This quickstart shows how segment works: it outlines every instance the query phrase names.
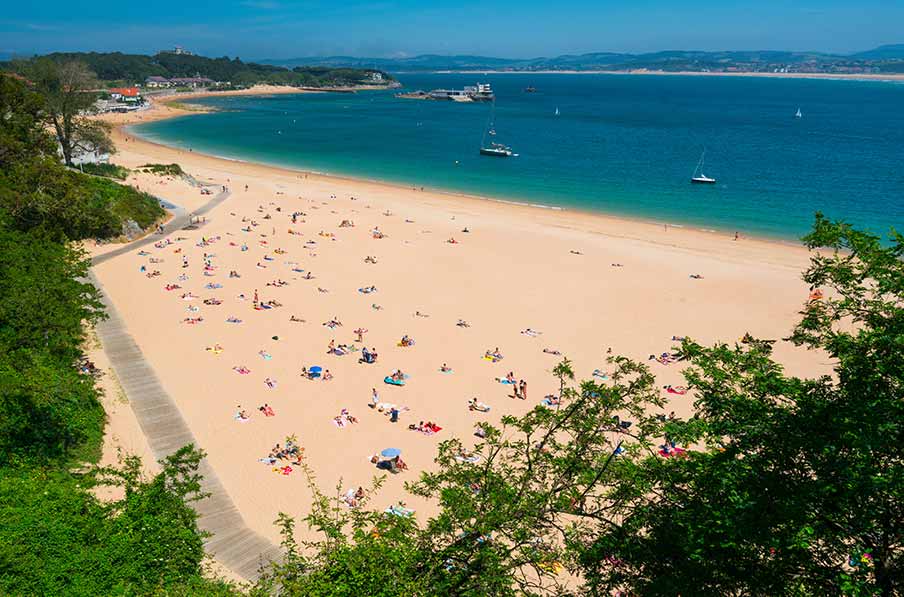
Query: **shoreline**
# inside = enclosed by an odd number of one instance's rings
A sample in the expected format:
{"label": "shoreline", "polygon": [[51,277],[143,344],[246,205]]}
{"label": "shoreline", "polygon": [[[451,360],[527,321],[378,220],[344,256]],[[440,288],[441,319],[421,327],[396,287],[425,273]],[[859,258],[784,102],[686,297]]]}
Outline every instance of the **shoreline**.
{"label": "shoreline", "polygon": [[[904,82],[904,73],[888,73],[884,74],[866,73],[861,74],[847,73],[799,73],[737,72],[666,71],[640,69],[634,70],[542,70],[532,71],[498,70],[442,70],[430,71],[425,74],[516,74],[529,75],[538,74],[542,75],[551,74],[589,74],[661,76],[695,76],[740,77],[794,79],[810,79],[885,82]],[[420,71],[399,71],[398,74],[413,74]]]}
{"label": "shoreline", "polygon": [[[402,191],[413,191],[458,200],[482,202],[538,211],[571,214],[584,218],[608,220],[610,224],[624,223],[676,230],[685,230],[717,237],[733,238],[735,232],[739,232],[744,240],[761,242],[796,248],[804,248],[799,240],[744,231],[739,228],[733,230],[712,225],[667,221],[637,216],[585,209],[577,207],[536,203],[517,196],[497,196],[479,195],[447,189],[372,178],[311,170],[298,167],[224,156],[201,151],[197,152],[146,138],[132,131],[131,126],[162,120],[210,113],[216,111],[202,106],[196,110],[173,105],[176,101],[165,100],[153,103],[151,108],[136,114],[148,116],[137,120],[128,117],[134,114],[118,115],[126,118],[106,118],[115,121],[115,132],[123,138],[129,137],[133,142],[194,156],[202,156],[215,160],[252,167],[268,168],[281,173],[300,174],[328,181],[370,185]],[[224,95],[257,96],[262,97],[275,94],[318,93],[294,88],[276,88],[284,91],[274,91],[272,85],[233,92],[202,92],[180,95],[179,99],[202,99]],[[114,141],[117,145],[123,141],[114,137]]]}
{"label": "shoreline", "polygon": [[[435,469],[436,442],[456,436],[470,446],[474,423],[524,414],[559,387],[550,370],[562,355],[569,357],[580,380],[605,367],[607,350],[651,365],[659,386],[682,383],[681,367],[661,365],[647,357],[670,349],[674,335],[689,335],[703,344],[738,342],[745,333],[764,338],[786,338],[809,291],[799,274],[810,260],[806,248],[708,233],[564,210],[551,210],[226,160],[142,141],[116,128],[117,164],[176,163],[200,182],[227,187],[232,195],[208,212],[201,212],[210,199],[182,179],[133,171],[128,181],[190,213],[206,213],[202,226],[171,231],[158,246],[132,247],[91,267],[146,362],[156,374],[249,528],[275,544],[281,539],[273,522],[280,511],[299,519],[309,512],[312,494],[298,471],[287,475],[260,461],[276,443],[297,435],[321,489],[367,486],[375,471],[369,456],[390,445],[403,451],[411,472],[388,477],[373,503],[378,509],[404,499],[423,521],[436,512],[436,504],[406,493],[404,483],[420,471]],[[791,375],[822,373],[826,368],[825,357],[779,340],[774,356]],[[381,355],[376,366],[324,350],[332,342],[371,347]],[[497,380],[511,370],[531,384],[531,398],[517,401]],[[375,390],[383,403],[400,405],[403,417],[397,426],[370,404]],[[691,416],[693,399],[669,395],[663,411]],[[109,431],[136,446],[140,432],[113,419]],[[407,425],[429,420],[444,428],[441,434],[429,437],[409,430]],[[299,370],[315,364],[331,371],[331,381],[304,379]],[[384,375],[398,369],[410,374],[406,389],[385,384]],[[256,309],[248,299],[256,293],[280,303],[272,309]],[[491,413],[472,413],[466,404],[473,396],[493,406]],[[506,355],[502,364],[488,362],[482,355],[497,346]],[[334,418],[346,408],[359,423],[339,426]],[[398,346],[403,334],[417,339],[416,346]],[[354,328],[366,330],[366,343],[354,341]],[[314,533],[298,525],[297,538],[310,538]],[[112,115],[109,120],[123,127],[125,115]],[[272,405],[275,415],[260,414],[263,405]],[[163,106],[162,114],[182,113]],[[164,287],[178,281],[180,291]],[[251,418],[235,419],[244,410]]]}

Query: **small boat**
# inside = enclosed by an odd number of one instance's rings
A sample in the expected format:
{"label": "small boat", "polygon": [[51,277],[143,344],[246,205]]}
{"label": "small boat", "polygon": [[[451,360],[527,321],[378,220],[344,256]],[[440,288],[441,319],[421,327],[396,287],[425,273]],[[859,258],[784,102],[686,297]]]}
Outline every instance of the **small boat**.
{"label": "small boat", "polygon": [[802,118],[802,113],[800,107],[799,107],[795,115],[795,118]]}
{"label": "small boat", "polygon": [[706,176],[703,172],[703,168],[705,157],[705,148],[692,177],[691,182],[695,184],[716,184],[716,179]]}
{"label": "small boat", "polygon": [[531,85],[527,87],[524,90],[525,93],[532,93],[536,92],[536,88]]}
{"label": "small boat", "polygon": [[555,111],[555,115],[558,116],[560,115],[560,112],[558,107],[556,107]]}
{"label": "small boat", "polygon": [[482,155],[496,157],[511,157],[516,156],[511,149],[511,148],[502,144],[493,142],[488,146],[482,146],[480,149],[480,154]]}
{"label": "small boat", "polygon": [[494,138],[497,134],[495,130],[495,100],[492,105],[490,117],[486,128],[484,134],[479,151],[480,155],[495,157],[517,157],[518,154],[514,153],[511,148],[501,143],[493,141],[487,144],[487,137]]}

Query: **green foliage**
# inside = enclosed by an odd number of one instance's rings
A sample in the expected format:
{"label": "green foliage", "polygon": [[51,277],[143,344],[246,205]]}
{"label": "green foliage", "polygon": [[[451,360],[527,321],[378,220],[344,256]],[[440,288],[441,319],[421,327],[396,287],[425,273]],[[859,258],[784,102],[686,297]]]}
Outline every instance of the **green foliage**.
{"label": "green foliage", "polygon": [[[118,232],[121,227],[121,223],[130,220],[134,221],[143,229],[150,227],[165,215],[165,211],[156,198],[131,186],[119,184],[109,180],[86,177],[82,177],[80,182],[84,192],[91,198],[92,204],[96,205],[105,213],[111,214],[115,220],[117,228],[109,233]],[[102,233],[92,235],[102,238],[113,235]]]}
{"label": "green foliage", "polygon": [[[200,496],[198,465],[203,455],[188,446],[161,462],[163,471],[148,481],[140,477],[140,460],[127,457],[124,466],[99,469],[77,478],[66,469],[75,464],[80,469],[99,458],[105,417],[93,376],[79,367],[86,328],[103,316],[100,294],[86,280],[89,263],[84,253],[70,239],[117,234],[123,220],[132,219],[145,227],[164,213],[154,199],[129,187],[66,169],[60,164],[52,137],[45,130],[47,97],[34,93],[21,81],[5,75],[0,76],[0,345],[0,595],[32,595],[234,594],[234,587],[202,577],[203,537],[196,526],[196,514],[187,504]],[[118,488],[125,496],[103,503],[91,491],[106,486]]]}
{"label": "green foliage", "polygon": [[[133,188],[68,170],[60,163],[53,138],[46,130],[48,104],[45,97],[30,90],[25,82],[3,74],[0,78],[0,112],[5,123],[0,129],[0,210],[3,220],[9,227],[23,231],[39,229],[75,240],[86,238],[107,238],[119,235],[126,220],[133,220],[145,229],[165,215],[156,199]],[[120,167],[107,165],[94,167],[107,172],[121,172]]]}
{"label": "green foliage", "polygon": [[231,59],[227,57],[213,58],[168,52],[161,52],[153,56],[93,52],[89,53],[54,53],[43,57],[56,63],[82,62],[103,81],[120,84],[143,84],[148,76],[160,76],[168,78],[206,77],[219,82],[228,82],[238,87],[260,84],[321,87],[355,85],[370,82],[372,73],[379,72],[387,83],[393,80],[389,74],[371,69],[335,69],[320,67],[300,67],[290,70],[285,67],[242,62],[238,57]]}
{"label": "green foliage", "polygon": [[[83,477],[75,477],[64,471],[37,467],[10,467],[0,469],[0,531],[3,539],[0,544],[0,593],[12,595],[125,595],[158,593],[165,594],[234,594],[234,589],[221,582],[204,580],[201,576],[202,545],[193,510],[185,504],[198,496],[197,465],[202,455],[189,445],[162,462],[162,471],[151,479],[142,479],[139,460],[128,457],[122,466],[109,468]],[[108,485],[118,488],[123,497],[107,502],[99,501],[89,489]]]}
{"label": "green foliage", "polygon": [[[552,371],[560,382],[560,404],[502,420],[502,428],[480,423],[481,440],[470,450],[457,438],[440,444],[436,472],[425,472],[407,489],[438,504],[438,513],[420,525],[396,525],[388,536],[380,525],[396,518],[363,509],[349,515],[319,495],[309,520],[325,537],[300,549],[292,539],[292,521],[282,518],[287,556],[255,590],[303,595],[364,594],[485,595],[606,594],[616,591],[647,595],[898,595],[904,583],[904,328],[904,238],[892,232],[892,246],[884,246],[879,239],[817,216],[814,232],[804,240],[816,253],[803,280],[826,291],[824,299],[808,301],[790,340],[827,354],[834,364],[834,375],[810,380],[788,376],[772,358],[772,342],[755,340],[740,344],[705,347],[686,339],[679,353],[690,365],[685,374],[697,412],[689,421],[655,414],[665,404],[647,367],[619,357],[611,359],[611,383],[575,383],[570,362],[564,361]],[[682,455],[663,459],[657,446],[687,445]],[[371,566],[375,557],[394,570],[389,579]]]}
{"label": "green foliage", "polygon": [[341,481],[332,500],[317,488],[311,470],[303,463],[302,468],[314,496],[311,512],[305,519],[308,526],[322,534],[324,539],[298,544],[294,538],[295,521],[282,513],[276,522],[280,526],[285,554],[282,562],[272,563],[250,592],[256,597],[277,594],[296,596],[349,596],[367,595],[380,596],[426,594],[431,592],[417,576],[419,554],[415,543],[416,527],[413,520],[368,510],[369,497],[379,490],[384,478],[376,478],[355,509],[348,509],[342,498]]}
{"label": "green foliage", "polygon": [[185,173],[179,164],[174,163],[172,164],[158,164],[155,163],[151,164],[145,164],[139,167],[139,169],[145,172],[163,176],[172,176],[177,177],[186,175]]}
{"label": "green foliage", "polygon": [[83,173],[121,180],[125,180],[129,174],[129,170],[125,167],[109,163],[86,163],[78,167]]}
{"label": "green foliage", "polygon": [[0,140],[0,169],[6,169],[12,165],[37,156],[55,156],[55,148],[52,137],[47,134],[44,125],[44,101],[43,97],[29,89],[24,83],[5,73],[0,73]]}
{"label": "green foliage", "polygon": [[708,446],[687,458],[643,463],[633,497],[630,484],[624,490],[631,509],[621,523],[604,531],[581,558],[594,589],[628,587],[645,594],[810,594],[894,595],[904,584],[904,393],[904,273],[902,237],[893,234],[894,246],[884,247],[879,239],[817,216],[814,232],[805,239],[810,248],[830,248],[815,255],[803,279],[813,286],[827,288],[825,299],[809,301],[791,338],[797,344],[825,351],[834,363],[835,375],[810,381],[787,376],[771,358],[769,343],[707,348],[685,341],[683,350],[693,365],[685,374],[696,395],[697,418],[691,436]]}
{"label": "green foliage", "polygon": [[80,152],[113,153],[115,149],[109,136],[110,124],[90,117],[95,111],[98,83],[96,76],[84,63],[77,61],[58,62],[47,58],[38,58],[31,61],[19,63],[16,70],[25,75],[44,100],[43,113],[47,124],[54,132],[66,165],[72,166],[74,157]]}

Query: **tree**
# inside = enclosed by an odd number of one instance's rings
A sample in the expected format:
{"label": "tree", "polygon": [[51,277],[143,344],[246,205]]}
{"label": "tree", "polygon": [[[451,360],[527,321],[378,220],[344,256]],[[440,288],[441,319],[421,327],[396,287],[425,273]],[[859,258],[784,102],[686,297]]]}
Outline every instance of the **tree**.
{"label": "tree", "polygon": [[99,84],[94,74],[84,63],[75,61],[59,63],[48,58],[39,58],[24,65],[23,72],[34,85],[36,89],[44,98],[48,123],[53,129],[66,165],[72,167],[75,152],[91,152],[112,153],[115,149],[109,137],[110,124],[90,117],[94,114]]}
{"label": "tree", "polygon": [[[503,417],[501,428],[483,422],[479,427],[481,438],[472,450],[466,448],[461,440],[453,439],[440,443],[436,472],[425,472],[407,488],[414,494],[437,501],[441,512],[419,527],[403,516],[361,509],[353,514],[331,515],[341,509],[338,498],[332,507],[318,492],[312,515],[306,520],[324,533],[324,539],[304,546],[315,555],[307,556],[293,543],[291,522],[282,518],[287,558],[258,590],[298,595],[371,594],[476,595],[535,595],[568,591],[566,571],[577,571],[575,546],[590,542],[598,524],[615,524],[619,506],[610,499],[624,475],[632,473],[631,461],[652,455],[668,421],[654,412],[665,404],[653,376],[645,366],[620,357],[612,359],[611,384],[586,381],[575,387],[570,363],[566,360],[555,369],[561,388],[558,404],[539,406],[523,417]],[[356,591],[335,591],[328,582],[344,583],[365,577],[368,583],[355,585]],[[391,575],[386,575],[386,562],[392,562]]]}
{"label": "tree", "polygon": [[41,95],[31,90],[26,82],[4,74],[0,79],[0,116],[4,125],[0,130],[0,217],[9,227],[24,231],[42,230],[74,240],[92,237],[107,238],[120,234],[123,222],[130,219],[145,229],[163,216],[164,212],[156,199],[131,187],[106,180],[85,176],[62,166],[52,135],[47,132],[48,112],[47,103]]}
{"label": "tree", "polygon": [[878,238],[817,216],[814,232],[804,239],[810,249],[830,248],[815,255],[803,277],[813,288],[826,288],[825,298],[809,300],[790,339],[799,345],[826,352],[834,364],[835,376],[808,380],[787,376],[771,357],[770,343],[757,341],[742,345],[705,348],[687,340],[682,349],[693,365],[685,374],[696,396],[696,439],[706,447],[689,453],[689,458],[640,463],[638,482],[622,488],[631,503],[619,525],[600,529],[598,539],[581,554],[584,572],[594,590],[626,588],[645,594],[896,595],[904,588],[904,320],[904,238],[892,232],[892,246],[883,246]]}
{"label": "tree", "polygon": [[[195,513],[187,503],[201,496],[197,468],[203,454],[187,445],[161,462],[161,472],[148,479],[141,475],[141,462],[135,457],[127,457],[120,466],[103,468],[78,477],[51,468],[21,467],[0,467],[0,570],[0,594],[9,595],[236,595],[235,588],[225,583],[202,578],[203,536],[197,529]],[[100,486],[113,488],[120,496],[105,502],[98,499],[90,490]]]}
{"label": "tree", "polygon": [[38,155],[42,156],[55,155],[55,150],[52,138],[45,130],[45,106],[43,97],[29,89],[24,82],[7,73],[0,73],[0,148],[0,169],[6,169],[15,164]]}

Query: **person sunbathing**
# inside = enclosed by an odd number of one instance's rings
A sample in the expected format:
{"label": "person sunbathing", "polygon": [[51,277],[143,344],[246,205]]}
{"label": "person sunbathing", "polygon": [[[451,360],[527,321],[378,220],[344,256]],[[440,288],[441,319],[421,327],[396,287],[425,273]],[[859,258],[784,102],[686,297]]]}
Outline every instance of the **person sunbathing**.
{"label": "person sunbathing", "polygon": [[271,407],[266,403],[263,406],[259,407],[259,411],[263,413],[265,417],[270,417],[275,416],[275,413]]}
{"label": "person sunbathing", "polygon": [[485,353],[485,358],[494,362],[494,363],[503,358],[502,354],[499,351],[498,347],[494,350],[487,350]]}
{"label": "person sunbathing", "polygon": [[229,323],[242,323],[242,320],[232,316],[229,316],[226,321]]}
{"label": "person sunbathing", "polygon": [[543,351],[544,353],[558,356],[562,355],[560,351],[548,348],[544,348]]}
{"label": "person sunbathing", "polygon": [[245,375],[250,374],[251,370],[244,366],[236,366],[232,368],[234,369],[233,370],[240,374]]}
{"label": "person sunbathing", "polygon": [[323,381],[328,381],[333,379],[333,375],[331,373],[327,368],[325,371],[324,369],[323,378],[322,376]]}
{"label": "person sunbathing", "polygon": [[461,319],[460,318],[456,324],[458,327],[469,328],[470,324],[466,321]]}
{"label": "person sunbathing", "polygon": [[471,399],[468,403],[469,410],[483,412],[490,412],[490,406],[482,402],[478,401],[476,397]]}
{"label": "person sunbathing", "polygon": [[452,372],[452,368],[448,367],[446,363],[443,363],[441,367],[440,366],[440,371],[444,373],[448,373]]}
{"label": "person sunbathing", "polygon": [[403,336],[400,341],[399,345],[403,347],[409,347],[414,345],[414,340],[412,339],[407,335],[403,335]]}
{"label": "person sunbathing", "polygon": [[685,395],[689,389],[685,386],[677,386],[667,385],[663,388],[669,393],[679,395]]}
{"label": "person sunbathing", "polygon": [[293,314],[292,316],[291,314],[289,321],[292,322],[296,322],[305,323],[305,320],[297,317]]}

